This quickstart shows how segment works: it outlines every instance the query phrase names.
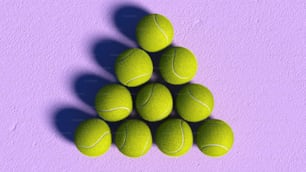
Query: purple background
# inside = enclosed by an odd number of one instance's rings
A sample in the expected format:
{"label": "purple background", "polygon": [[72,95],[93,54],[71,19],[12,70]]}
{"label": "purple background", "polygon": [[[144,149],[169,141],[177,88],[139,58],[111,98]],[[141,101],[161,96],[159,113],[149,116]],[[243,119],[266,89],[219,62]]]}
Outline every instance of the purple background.
{"label": "purple background", "polygon": [[[306,0],[243,0],[231,1],[215,0],[166,2],[162,1],[131,1],[124,3],[118,0],[94,1],[40,1],[34,0],[22,1],[0,0],[0,120],[0,171],[118,171],[122,168],[126,171],[277,171],[305,171],[306,143],[306,10]],[[215,108],[212,116],[227,121],[233,128],[235,135],[235,142],[232,150],[226,156],[219,158],[210,158],[202,154],[195,145],[184,157],[172,158],[163,155],[155,145],[143,158],[131,159],[124,156],[113,145],[105,155],[97,158],[88,158],[79,153],[71,141],[72,135],[71,130],[80,120],[96,115],[90,106],[93,92],[99,87],[116,78],[112,75],[111,60],[103,60],[99,55],[112,59],[122,49],[135,46],[128,29],[134,23],[124,24],[122,19],[131,20],[144,13],[140,10],[164,14],[172,21],[175,29],[174,44],[187,47],[196,54],[199,64],[199,70],[193,81],[205,85],[211,89],[215,98]],[[125,12],[131,12],[136,15],[125,15]]]}

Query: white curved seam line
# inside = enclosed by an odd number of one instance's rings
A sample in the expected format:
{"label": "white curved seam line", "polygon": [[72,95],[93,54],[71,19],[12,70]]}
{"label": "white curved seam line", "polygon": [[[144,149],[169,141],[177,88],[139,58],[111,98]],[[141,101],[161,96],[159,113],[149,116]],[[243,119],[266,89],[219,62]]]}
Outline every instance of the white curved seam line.
{"label": "white curved seam line", "polygon": [[146,143],[142,152],[142,154],[144,154],[149,143],[150,138],[147,138],[147,139]]}
{"label": "white curved seam line", "polygon": [[123,58],[119,61],[118,62],[119,64],[123,63],[126,59],[134,53],[134,50],[133,50],[124,57],[121,57]]}
{"label": "white curved seam line", "polygon": [[184,137],[184,133],[182,125],[183,122],[181,120],[180,125],[180,127],[182,135],[182,142],[179,148],[175,151],[167,151],[167,153],[176,153],[180,151],[183,147],[185,143],[183,142],[185,142]]}
{"label": "white curved seam line", "polygon": [[110,134],[110,132],[106,132],[101,136],[100,136],[96,142],[92,145],[88,146],[78,146],[81,148],[89,149],[95,146],[108,134]]}
{"label": "white curved seam line", "polygon": [[174,51],[172,61],[172,70],[175,76],[181,79],[188,79],[188,77],[184,77],[179,75],[180,74],[177,74],[174,67],[174,63],[176,55],[176,50],[174,47]]}
{"label": "white curved seam line", "polygon": [[125,135],[123,143],[120,147],[119,145],[119,150],[121,150],[125,145],[126,140],[127,136],[127,126],[125,126]]}
{"label": "white curved seam line", "polygon": [[211,113],[211,111],[210,107],[206,104],[202,102],[193,96],[190,90],[188,88],[188,92],[192,99],[199,103],[205,107],[209,110],[209,113]]}
{"label": "white curved seam line", "polygon": [[161,112],[161,116],[163,116],[170,110],[166,109],[162,114]]}
{"label": "white curved seam line", "polygon": [[151,89],[150,96],[148,96],[148,97],[144,102],[144,103],[140,105],[143,106],[147,104],[152,96],[154,88],[155,85],[153,84]]}
{"label": "white curved seam line", "polygon": [[227,151],[229,150],[227,147],[219,144],[207,144],[203,146],[202,145],[201,150],[206,149],[206,148],[215,146],[223,149]]}
{"label": "white curved seam line", "polygon": [[133,78],[128,80],[126,83],[127,86],[128,84],[128,83],[132,81],[145,76],[150,75],[150,73],[144,73],[146,74],[142,74]]}
{"label": "white curved seam line", "polygon": [[162,32],[162,33],[166,39],[168,43],[169,39],[168,41],[168,36],[167,35],[164,31],[160,26],[157,21],[157,20],[156,16],[158,15],[154,15],[153,18],[155,24],[160,32]]}
{"label": "white curved seam line", "polygon": [[116,107],[114,108],[102,110],[101,111],[100,109],[96,111],[100,112],[110,112],[116,110],[126,110],[130,112],[131,110],[129,108],[125,107]]}

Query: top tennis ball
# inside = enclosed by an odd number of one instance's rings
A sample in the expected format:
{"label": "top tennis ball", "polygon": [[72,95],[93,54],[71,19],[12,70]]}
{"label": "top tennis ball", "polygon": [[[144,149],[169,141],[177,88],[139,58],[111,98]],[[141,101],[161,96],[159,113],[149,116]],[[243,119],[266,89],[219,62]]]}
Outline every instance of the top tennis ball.
{"label": "top tennis ball", "polygon": [[151,14],[142,18],[139,22],[136,28],[136,37],[137,41],[141,48],[142,48],[149,52],[156,52],[161,50],[165,48],[171,44],[174,36],[174,31],[173,27],[171,23],[166,17],[159,14]]}

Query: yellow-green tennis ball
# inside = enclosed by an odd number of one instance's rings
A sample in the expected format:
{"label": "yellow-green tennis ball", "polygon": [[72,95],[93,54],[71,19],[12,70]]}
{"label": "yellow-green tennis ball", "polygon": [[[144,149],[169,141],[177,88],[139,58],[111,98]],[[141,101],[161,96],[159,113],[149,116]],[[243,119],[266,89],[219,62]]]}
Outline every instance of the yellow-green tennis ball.
{"label": "yellow-green tennis ball", "polygon": [[159,14],[151,14],[142,18],[139,22],[136,28],[136,38],[139,45],[144,49],[149,52],[156,52],[161,50],[165,48],[171,44],[174,36],[174,31],[173,27],[171,23],[166,17]]}
{"label": "yellow-green tennis ball", "polygon": [[192,80],[196,73],[198,67],[196,58],[194,54],[189,50],[185,48],[181,47],[171,47],[164,52],[161,57],[159,65],[162,78],[167,82],[174,85],[178,85],[186,83]]}
{"label": "yellow-green tennis ball", "polygon": [[105,86],[99,90],[96,96],[95,105],[96,110],[100,117],[107,121],[116,122],[114,121],[119,121],[125,118],[131,113],[132,109],[132,97],[128,89],[121,85],[117,84],[110,84]]}
{"label": "yellow-green tennis ball", "polygon": [[84,154],[85,155],[93,157],[99,156],[107,152],[111,145],[111,132],[109,127],[103,120],[99,119],[88,119],[90,120],[83,121],[77,128],[75,134],[75,144],[80,152]]}
{"label": "yellow-green tennis ball", "polygon": [[180,119],[168,119],[159,126],[157,130],[156,137],[156,143],[159,149],[165,154],[171,156],[179,156],[183,155],[189,151],[192,146],[193,142],[193,136],[192,131],[189,125],[184,121]]}
{"label": "yellow-green tennis ball", "polygon": [[173,103],[172,96],[168,88],[165,86],[161,84],[157,83],[151,83],[142,87],[138,93],[137,92],[136,101],[136,107],[137,111],[143,119],[153,122],[161,120],[167,117],[171,112],[173,107]]}
{"label": "yellow-green tennis ball", "polygon": [[122,123],[117,130],[116,133],[115,141],[116,145],[120,151],[122,153],[127,156],[132,157],[139,157],[144,155],[148,152],[152,145],[152,137],[150,129],[147,124],[140,120],[134,120],[127,120]]}
{"label": "yellow-green tennis ball", "polygon": [[225,155],[232,147],[234,140],[234,136],[233,132],[231,128],[228,124],[223,121],[214,119],[210,119],[212,120],[207,120],[203,122],[203,123],[198,129],[196,139],[197,144],[200,150],[205,154],[212,157],[216,157]]}
{"label": "yellow-green tennis ball", "polygon": [[178,113],[181,117],[187,121],[192,122],[198,122],[207,118],[211,113],[213,109],[214,105],[214,101],[213,96],[209,89],[199,84],[189,84],[185,86],[178,92],[175,102],[176,109]]}
{"label": "yellow-green tennis ball", "polygon": [[149,55],[144,51],[140,49],[136,48],[132,48],[122,52],[116,60],[115,65],[115,72],[118,79],[122,84],[127,86],[130,87],[135,87],[140,85],[146,82],[151,78],[153,71],[153,64],[151,59]]}

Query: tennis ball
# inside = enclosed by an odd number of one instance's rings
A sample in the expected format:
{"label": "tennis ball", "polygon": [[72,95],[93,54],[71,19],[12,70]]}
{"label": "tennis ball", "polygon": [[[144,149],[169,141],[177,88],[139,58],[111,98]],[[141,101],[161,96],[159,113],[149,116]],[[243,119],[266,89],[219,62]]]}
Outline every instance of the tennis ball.
{"label": "tennis ball", "polygon": [[115,65],[115,72],[118,79],[122,84],[127,86],[130,87],[135,87],[140,85],[146,82],[151,78],[153,71],[153,64],[151,59],[149,55],[144,51],[140,49],[136,48],[132,48],[122,52],[116,60]]}
{"label": "tennis ball", "polygon": [[171,94],[167,87],[161,84],[157,83],[151,83],[142,87],[138,93],[137,92],[136,101],[136,109],[137,111],[143,119],[153,122],[161,120],[165,118],[171,113],[173,105],[172,95]]}
{"label": "tennis ball", "polygon": [[211,120],[205,120],[202,125],[198,128],[196,139],[197,144],[200,150],[205,154],[212,157],[216,157],[225,155],[232,147],[234,139],[234,135],[232,130],[230,126],[223,121],[214,119],[209,119]]}
{"label": "tennis ball", "polygon": [[192,122],[197,122],[203,120],[209,116],[213,110],[214,104],[213,96],[209,89],[199,84],[189,84],[185,86],[178,92],[175,102],[176,109],[178,114],[184,119],[187,121]]}
{"label": "tennis ball", "polygon": [[130,93],[128,89],[121,85],[117,84],[110,84],[105,86],[99,90],[96,96],[95,105],[96,110],[100,117],[107,121],[109,121],[113,122],[121,120],[125,118],[131,113],[132,109],[132,98]]}
{"label": "tennis ball", "polygon": [[174,31],[173,27],[171,23],[166,17],[159,14],[149,14],[151,15],[144,16],[139,22],[136,28],[136,37],[137,41],[141,48],[142,48],[149,52],[156,52],[161,50],[170,45],[173,39],[174,35]]}
{"label": "tennis ball", "polygon": [[84,154],[85,155],[93,157],[99,156],[107,152],[111,145],[111,132],[109,127],[103,120],[97,119],[88,119],[90,120],[83,121],[77,128],[75,134],[75,144],[80,152]]}
{"label": "tennis ball", "polygon": [[171,47],[166,50],[161,56],[159,65],[162,78],[167,82],[174,85],[178,85],[186,83],[192,80],[195,75],[197,71],[197,61],[195,55],[189,50],[185,48],[181,47]]}
{"label": "tennis ball", "polygon": [[127,120],[122,123],[117,130],[115,139],[115,143],[119,149],[121,153],[122,153],[127,156],[132,157],[139,157],[144,155],[148,152],[152,145],[152,137],[150,129],[147,125],[147,124],[140,120],[134,120],[136,119],[132,120]]}
{"label": "tennis ball", "polygon": [[180,119],[168,119],[159,126],[157,130],[156,137],[156,143],[159,149],[165,154],[171,156],[179,156],[183,155],[189,151],[192,146],[193,142],[193,136],[192,131],[189,125],[184,121]]}

